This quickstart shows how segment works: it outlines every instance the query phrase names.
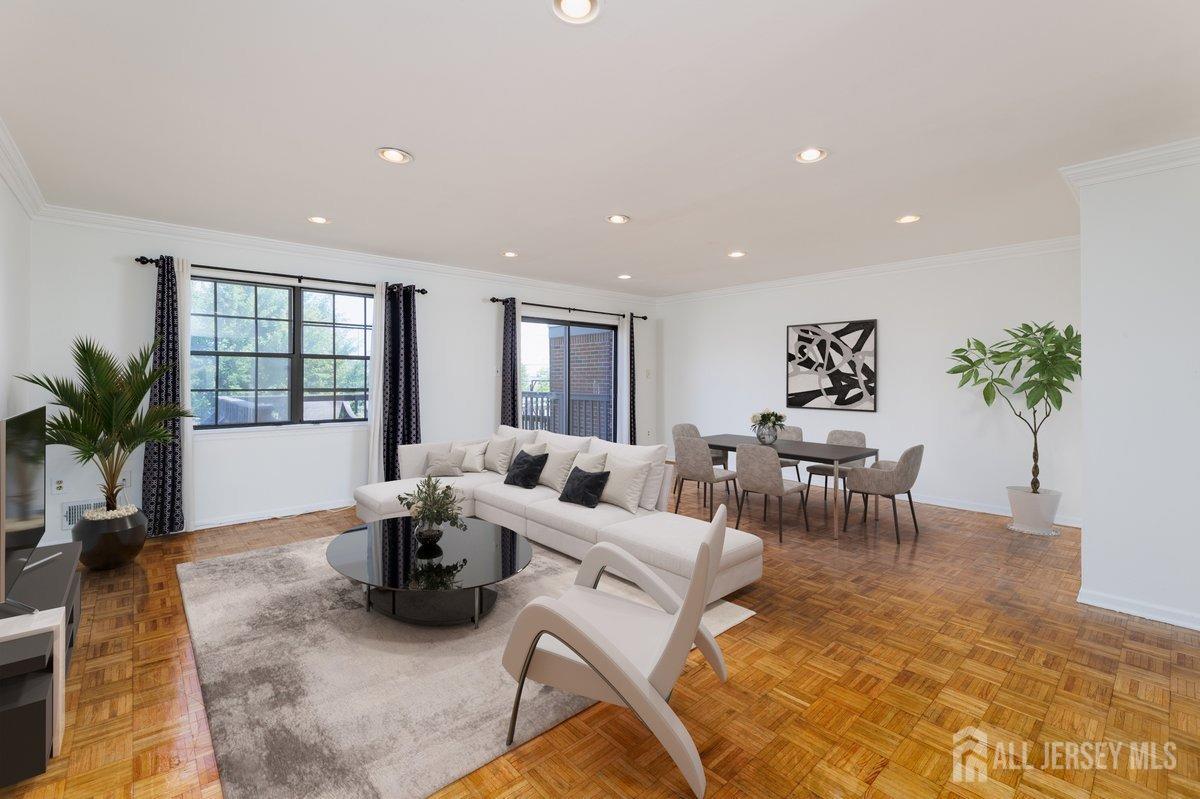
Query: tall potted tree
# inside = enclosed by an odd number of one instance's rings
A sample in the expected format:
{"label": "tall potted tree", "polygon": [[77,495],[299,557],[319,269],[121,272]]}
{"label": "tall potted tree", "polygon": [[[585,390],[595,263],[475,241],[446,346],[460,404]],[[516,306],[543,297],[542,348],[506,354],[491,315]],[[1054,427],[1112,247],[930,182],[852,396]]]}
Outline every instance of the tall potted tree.
{"label": "tall potted tree", "polygon": [[1039,432],[1054,413],[1062,410],[1063,394],[1070,393],[1069,383],[1081,375],[1081,335],[1069,324],[1062,332],[1052,323],[1034,325],[1026,323],[1005,331],[1008,338],[987,346],[979,339],[969,338],[964,347],[953,350],[949,357],[956,362],[947,372],[960,376],[958,387],[980,388],[983,400],[990,408],[999,397],[1032,435],[1032,477],[1029,486],[1008,486],[1008,493],[1013,520],[1008,529],[1040,535],[1057,535],[1053,525],[1062,492],[1041,488],[1039,461]]}
{"label": "tall potted tree", "polygon": [[50,393],[54,404],[66,409],[47,422],[47,442],[71,447],[79,464],[94,463],[101,473],[105,511],[88,511],[71,530],[74,540],[83,543],[81,561],[91,569],[111,569],[133,560],[143,547],[147,533],[146,518],[136,506],[117,504],[122,489],[121,476],[130,456],[141,446],[149,442],[169,443],[170,437],[166,422],[192,415],[178,405],[142,406],[148,392],[167,369],[151,367],[156,343],[145,346],[121,364],[116,357],[92,340],[78,337],[72,345],[78,380],[49,376],[18,376]]}

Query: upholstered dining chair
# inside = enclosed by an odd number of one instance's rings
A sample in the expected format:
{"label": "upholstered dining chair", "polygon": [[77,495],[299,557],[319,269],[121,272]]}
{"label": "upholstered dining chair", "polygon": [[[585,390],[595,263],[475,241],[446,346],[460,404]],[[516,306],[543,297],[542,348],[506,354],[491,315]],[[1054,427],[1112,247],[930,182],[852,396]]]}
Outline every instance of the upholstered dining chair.
{"label": "upholstered dining chair", "polygon": [[781,474],[780,457],[775,449],[766,445],[749,444],[738,446],[736,450],[736,462],[741,490],[738,499],[738,516],[734,527],[739,527],[743,508],[750,493],[762,494],[764,498],[763,505],[763,522],[767,521],[767,507],[770,497],[776,497],[778,509],[778,528],[779,542],[783,543],[783,500],[786,495],[799,494],[806,530],[810,529],[806,510],[807,500],[805,485],[801,482],[784,479]]}
{"label": "upholstered dining chair", "polygon": [[[705,442],[699,438],[681,437],[674,439],[676,475],[681,484],[686,481],[693,481],[702,487],[710,513],[710,521],[713,517],[715,503],[713,495],[713,487],[719,483],[725,483],[727,493],[731,482],[736,493],[737,489],[737,472],[731,470],[714,466],[709,455],[710,450]],[[677,495],[674,512],[678,513],[679,506],[682,496],[682,484]]]}
{"label": "upholstered dining chair", "polygon": [[[897,494],[906,494],[914,525],[915,537],[919,537],[919,528],[911,493],[911,489],[916,481],[922,461],[924,445],[916,445],[905,450],[897,461],[878,461],[869,468],[858,468],[848,471],[846,479],[846,487],[852,499],[854,494],[862,494],[864,503],[863,518],[864,526],[867,519],[868,496],[872,495],[890,498],[892,503],[896,540],[900,544],[900,537],[896,498]],[[849,503],[845,517],[849,517]]]}
{"label": "upholstered dining chair", "polygon": [[[610,543],[597,543],[585,554],[573,586],[556,598],[543,596],[534,599],[519,613],[502,657],[503,666],[518,683],[506,743],[512,746],[523,687],[527,679],[592,699],[629,708],[662,744],[698,798],[705,795],[706,777],[694,740],[667,702],[694,643],[723,683],[728,675],[720,648],[701,620],[706,602],[714,583],[723,551],[727,512],[724,504],[717,511],[698,550],[691,580],[685,596],[681,599],[663,580],[624,550]],[[635,584],[657,604],[657,608],[596,589],[603,572],[609,568]]]}
{"label": "upholstered dining chair", "polygon": [[[784,425],[778,433],[778,439],[800,442],[804,441],[802,428],[797,426]],[[793,459],[782,457],[780,459],[781,469],[794,468],[797,476],[797,481],[801,479],[799,468],[800,461]]]}
{"label": "upholstered dining chair", "polygon": [[[866,447],[866,434],[858,431],[844,430],[832,430],[827,434],[826,443],[832,445]],[[826,464],[815,464],[807,467],[809,491],[814,476],[824,476],[825,495],[823,499],[823,504],[827,510],[829,484],[829,479],[835,475],[832,465]],[[865,460],[841,463],[839,469],[839,475],[844,486],[846,475],[849,469],[860,468],[866,465]],[[835,485],[833,490],[839,490],[839,486]]]}
{"label": "upholstered dining chair", "polygon": [[[695,424],[687,423],[678,423],[672,427],[672,438],[702,438],[699,429]],[[723,450],[710,449],[712,463],[722,468],[728,468],[728,452]],[[675,488],[678,492],[682,487],[682,481],[677,478]]]}

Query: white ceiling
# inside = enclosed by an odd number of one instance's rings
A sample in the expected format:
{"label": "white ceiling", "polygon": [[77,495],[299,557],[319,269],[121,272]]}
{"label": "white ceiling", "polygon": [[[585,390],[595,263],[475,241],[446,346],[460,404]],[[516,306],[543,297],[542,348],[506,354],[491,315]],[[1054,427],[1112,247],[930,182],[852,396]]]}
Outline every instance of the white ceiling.
{"label": "white ceiling", "polygon": [[[1077,207],[1055,170],[1062,166],[1200,134],[1200,4],[1190,0],[1013,0],[1003,3],[873,0],[608,0],[594,24],[572,27],[553,17],[549,0],[326,0],[86,1],[6,0],[0,7],[0,111],[49,203],[650,295],[663,295],[1066,235],[1077,231]],[[830,149],[829,160],[809,167],[793,162],[793,152],[810,143]],[[413,164],[391,167],[373,154],[383,145],[401,146],[415,155]],[[891,220],[909,211],[923,214],[921,223],[901,227]],[[634,217],[625,227],[603,222],[612,211]],[[325,228],[305,222],[311,214],[333,219]],[[724,256],[731,248],[750,253],[736,262]]]}

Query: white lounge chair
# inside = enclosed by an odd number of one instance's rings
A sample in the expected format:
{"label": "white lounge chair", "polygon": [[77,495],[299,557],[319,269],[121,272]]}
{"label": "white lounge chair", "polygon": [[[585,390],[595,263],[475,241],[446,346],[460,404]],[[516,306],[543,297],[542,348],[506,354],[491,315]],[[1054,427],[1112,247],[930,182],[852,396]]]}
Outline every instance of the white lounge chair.
{"label": "white lounge chair", "polygon": [[[504,667],[518,682],[506,743],[513,743],[522,690],[526,679],[601,701],[629,708],[664,746],[698,798],[704,796],[707,779],[693,739],[667,702],[694,643],[722,681],[727,680],[727,669],[715,639],[702,623],[702,615],[716,576],[725,536],[726,508],[719,506],[698,552],[690,584],[683,600],[655,573],[624,550],[610,543],[597,543],[585,555],[573,586],[558,598],[540,597],[529,603],[518,615],[503,656]],[[606,569],[634,583],[660,606],[655,608],[595,589]]]}

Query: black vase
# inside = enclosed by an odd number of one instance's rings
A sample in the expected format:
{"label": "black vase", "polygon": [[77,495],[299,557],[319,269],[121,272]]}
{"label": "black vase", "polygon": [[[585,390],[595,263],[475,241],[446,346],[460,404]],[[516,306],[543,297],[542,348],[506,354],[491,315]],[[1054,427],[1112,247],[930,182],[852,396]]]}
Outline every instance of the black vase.
{"label": "black vase", "polygon": [[140,510],[131,515],[112,519],[90,520],[82,517],[72,528],[72,539],[83,544],[80,561],[91,570],[106,570],[116,568],[133,561],[142,549],[147,536],[147,519]]}

